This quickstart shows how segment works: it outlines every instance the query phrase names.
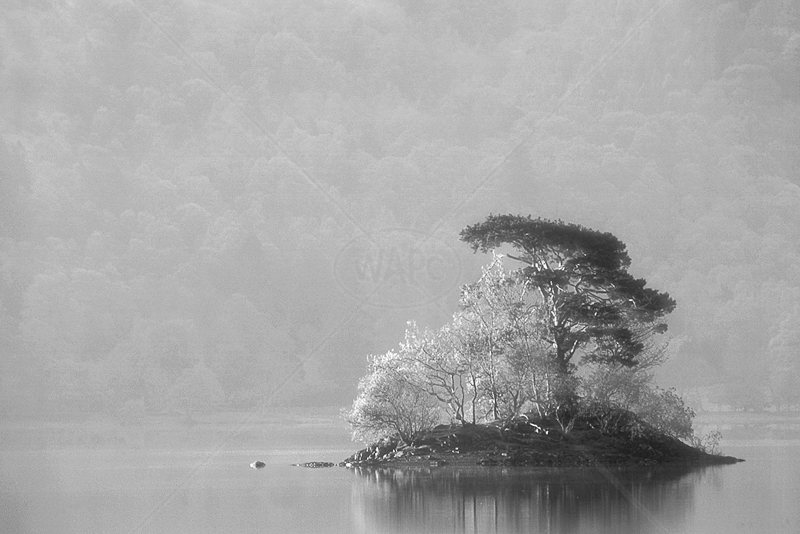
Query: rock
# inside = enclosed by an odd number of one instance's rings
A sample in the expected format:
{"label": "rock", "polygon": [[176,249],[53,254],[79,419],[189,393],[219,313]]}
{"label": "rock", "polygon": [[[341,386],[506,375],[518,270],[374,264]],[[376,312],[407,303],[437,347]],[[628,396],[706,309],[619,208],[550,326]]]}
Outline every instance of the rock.
{"label": "rock", "polygon": [[256,461],[252,463],[251,462],[250,467],[256,469],[260,469],[266,467],[266,465],[264,462],[260,461]]}
{"label": "rock", "polygon": [[396,443],[386,443],[388,444],[378,446],[375,451],[376,459],[386,456],[390,453],[395,451],[396,447]]}
{"label": "rock", "polygon": [[324,468],[333,467],[336,465],[331,462],[305,462],[307,463],[293,464],[293,465],[301,467],[312,468]]}

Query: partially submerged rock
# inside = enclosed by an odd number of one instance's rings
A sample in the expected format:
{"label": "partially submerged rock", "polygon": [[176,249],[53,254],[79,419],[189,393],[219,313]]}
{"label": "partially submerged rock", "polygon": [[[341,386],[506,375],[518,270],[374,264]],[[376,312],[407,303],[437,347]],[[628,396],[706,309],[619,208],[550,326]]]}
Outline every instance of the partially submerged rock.
{"label": "partially submerged rock", "polygon": [[325,462],[313,461],[315,462],[310,462],[295,464],[292,465],[302,467],[309,468],[324,468],[333,467],[338,464],[330,462]]}

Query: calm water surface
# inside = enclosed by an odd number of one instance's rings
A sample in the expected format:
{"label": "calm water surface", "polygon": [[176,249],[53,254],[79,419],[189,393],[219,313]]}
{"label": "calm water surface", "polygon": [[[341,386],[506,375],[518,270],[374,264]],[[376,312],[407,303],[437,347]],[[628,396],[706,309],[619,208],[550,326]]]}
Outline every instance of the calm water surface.
{"label": "calm water surface", "polygon": [[[289,464],[311,460],[339,461],[353,451],[333,436],[326,446],[310,450],[308,443],[268,450],[81,449],[7,450],[0,452],[0,532],[7,533],[324,533],[463,533],[468,532],[617,533],[800,533],[800,440],[737,440],[722,444],[726,453],[748,460],[742,464],[691,470],[662,469],[658,470],[572,469],[442,468],[407,470],[303,469]],[[248,464],[258,458],[268,463],[265,469],[253,470]]]}

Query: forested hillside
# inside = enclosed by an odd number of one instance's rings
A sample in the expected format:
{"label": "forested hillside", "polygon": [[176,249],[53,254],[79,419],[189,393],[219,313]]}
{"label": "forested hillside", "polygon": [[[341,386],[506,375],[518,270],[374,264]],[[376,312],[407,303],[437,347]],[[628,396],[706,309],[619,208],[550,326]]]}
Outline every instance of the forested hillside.
{"label": "forested hillside", "polygon": [[7,415],[88,411],[121,414],[170,410],[253,409],[273,404],[345,404],[353,397],[369,353],[385,352],[400,340],[408,319],[435,327],[447,321],[458,300],[458,285],[477,280],[483,260],[457,239],[460,230],[492,213],[516,213],[569,221],[613,233],[628,245],[635,275],[673,296],[679,305],[670,317],[673,355],[661,379],[687,392],[690,403],[745,409],[800,406],[800,6],[798,0],[328,0],[224,1],[177,0],[13,0],[0,7],[0,405]]}

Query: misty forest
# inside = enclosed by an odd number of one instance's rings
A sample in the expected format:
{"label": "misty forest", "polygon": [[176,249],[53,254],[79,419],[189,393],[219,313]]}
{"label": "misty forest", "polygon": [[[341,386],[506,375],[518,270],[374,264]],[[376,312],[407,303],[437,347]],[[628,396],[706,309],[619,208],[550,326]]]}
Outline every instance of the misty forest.
{"label": "misty forest", "polygon": [[397,348],[411,319],[422,329],[440,329],[459,307],[460,287],[478,281],[492,259],[459,240],[461,230],[492,213],[528,214],[612,233],[627,245],[631,275],[675,299],[669,318],[669,353],[654,379],[676,390],[693,410],[797,410],[800,406],[800,3],[796,0],[347,0],[201,1],[14,0],[3,2],[0,40],[0,416],[44,417],[90,414],[127,418],[149,414],[254,411],[275,406],[344,406],[352,402],[371,355]]}

